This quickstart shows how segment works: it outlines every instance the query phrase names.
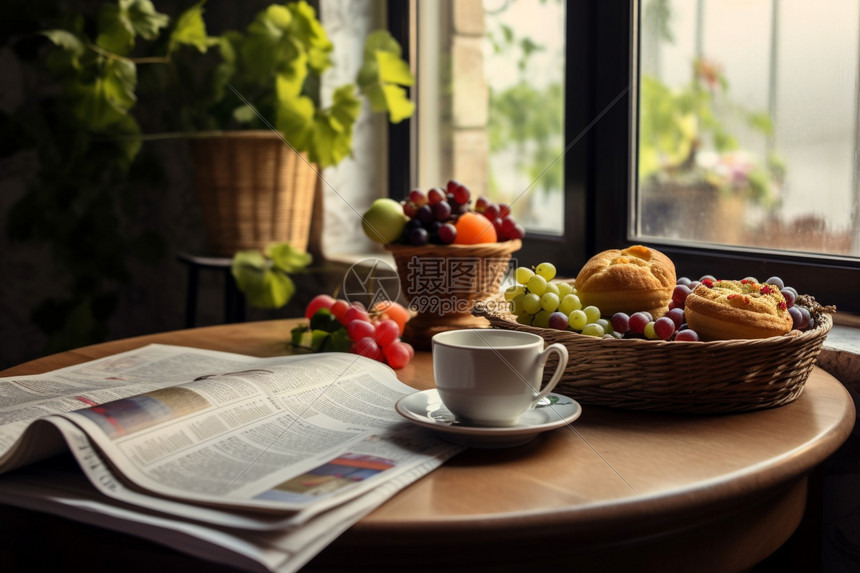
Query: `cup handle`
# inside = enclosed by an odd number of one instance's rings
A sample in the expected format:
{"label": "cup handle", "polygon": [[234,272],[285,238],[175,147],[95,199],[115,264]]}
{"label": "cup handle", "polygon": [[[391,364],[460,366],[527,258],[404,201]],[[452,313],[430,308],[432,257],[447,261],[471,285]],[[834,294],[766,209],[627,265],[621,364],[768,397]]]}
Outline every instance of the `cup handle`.
{"label": "cup handle", "polygon": [[569,357],[568,352],[565,346],[559,343],[553,343],[546,348],[540,355],[542,368],[544,367],[548,358],[551,353],[556,353],[559,359],[557,367],[552,377],[543,389],[537,394],[532,403],[533,408],[542,399],[546,397],[555,387],[560,380],[568,363]]}

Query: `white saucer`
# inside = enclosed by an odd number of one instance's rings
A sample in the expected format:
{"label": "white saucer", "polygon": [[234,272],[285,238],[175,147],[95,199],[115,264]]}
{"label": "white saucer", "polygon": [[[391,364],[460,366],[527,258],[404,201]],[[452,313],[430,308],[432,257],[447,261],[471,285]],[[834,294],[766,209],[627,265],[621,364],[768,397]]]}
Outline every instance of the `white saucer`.
{"label": "white saucer", "polygon": [[531,442],[540,433],[564,426],[575,420],[581,415],[582,409],[577,402],[565,396],[552,393],[542,402],[547,405],[541,405],[523,414],[515,427],[487,427],[468,425],[459,422],[442,403],[436,390],[432,389],[408,395],[398,400],[395,406],[397,412],[412,423],[431,429],[446,441],[471,447],[488,448],[500,448],[516,446]]}

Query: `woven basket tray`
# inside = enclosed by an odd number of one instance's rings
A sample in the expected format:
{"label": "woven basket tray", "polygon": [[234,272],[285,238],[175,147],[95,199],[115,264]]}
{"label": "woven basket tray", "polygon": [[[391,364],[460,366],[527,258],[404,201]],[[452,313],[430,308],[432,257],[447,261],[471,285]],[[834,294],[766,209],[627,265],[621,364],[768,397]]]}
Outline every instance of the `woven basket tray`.
{"label": "woven basket tray", "polygon": [[587,336],[572,332],[516,324],[511,315],[494,313],[490,304],[486,309],[478,305],[473,312],[489,320],[493,327],[530,332],[543,337],[547,343],[562,343],[569,350],[569,363],[555,391],[568,396],[584,404],[636,410],[704,414],[744,412],[783,405],[796,399],[801,393],[832,324],[831,316],[823,312],[814,312],[816,327],[803,332],[793,331],[787,335],[763,339],[702,342],[681,342],[638,339],[609,339]]}

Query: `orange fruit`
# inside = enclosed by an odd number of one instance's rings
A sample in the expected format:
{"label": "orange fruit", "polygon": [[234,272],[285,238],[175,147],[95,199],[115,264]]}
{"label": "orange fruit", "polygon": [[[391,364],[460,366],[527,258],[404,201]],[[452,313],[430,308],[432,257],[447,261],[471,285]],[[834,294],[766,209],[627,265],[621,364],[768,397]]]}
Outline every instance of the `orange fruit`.
{"label": "orange fruit", "polygon": [[495,229],[490,221],[480,213],[468,212],[460,216],[455,225],[457,234],[453,244],[471,245],[485,243],[492,243],[497,241],[497,234]]}

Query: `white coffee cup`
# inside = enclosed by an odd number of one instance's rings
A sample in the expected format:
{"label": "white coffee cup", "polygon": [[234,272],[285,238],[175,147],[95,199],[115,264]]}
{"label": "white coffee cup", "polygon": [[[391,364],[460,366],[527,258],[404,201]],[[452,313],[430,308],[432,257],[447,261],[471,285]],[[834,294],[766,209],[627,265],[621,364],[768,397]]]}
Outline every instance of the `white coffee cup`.
{"label": "white coffee cup", "polygon": [[[433,336],[431,340],[435,382],[441,400],[454,416],[466,423],[484,426],[514,426],[523,413],[532,408],[552,391],[561,377],[568,361],[568,350],[559,343],[551,344],[544,350],[544,338],[527,332],[497,329],[465,329],[442,332]],[[551,353],[557,353],[559,360],[555,373],[542,390],[541,385],[545,363]]]}

